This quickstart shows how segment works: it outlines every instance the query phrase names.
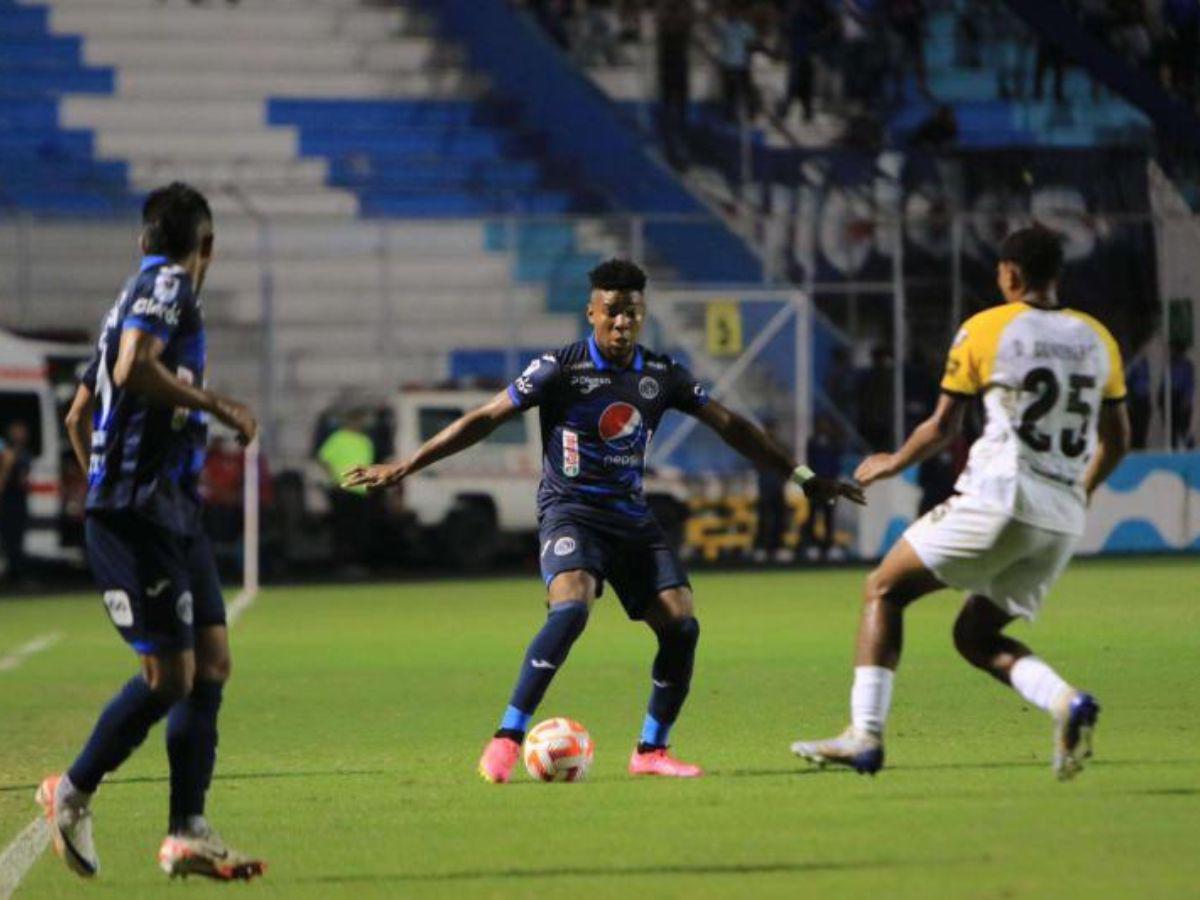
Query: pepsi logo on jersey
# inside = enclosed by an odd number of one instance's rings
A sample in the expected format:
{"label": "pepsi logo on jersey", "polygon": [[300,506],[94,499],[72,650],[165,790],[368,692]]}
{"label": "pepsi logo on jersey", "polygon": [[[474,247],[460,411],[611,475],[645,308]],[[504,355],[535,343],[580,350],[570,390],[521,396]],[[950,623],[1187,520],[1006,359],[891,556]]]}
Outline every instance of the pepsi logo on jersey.
{"label": "pepsi logo on jersey", "polygon": [[639,410],[631,404],[623,402],[615,402],[606,407],[600,416],[598,429],[599,435],[607,444],[620,451],[631,450],[639,445],[643,435],[643,419]]}

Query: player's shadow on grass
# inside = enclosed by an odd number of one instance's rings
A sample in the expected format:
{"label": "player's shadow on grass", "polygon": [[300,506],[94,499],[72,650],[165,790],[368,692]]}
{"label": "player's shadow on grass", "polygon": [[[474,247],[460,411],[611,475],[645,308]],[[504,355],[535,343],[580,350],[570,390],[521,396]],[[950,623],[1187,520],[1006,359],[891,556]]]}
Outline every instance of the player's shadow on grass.
{"label": "player's shadow on grass", "polygon": [[[822,773],[822,769],[799,762],[797,765],[789,768],[749,769],[709,770],[706,775],[713,778],[743,778],[768,777],[804,776]],[[823,771],[833,771],[831,768]]]}
{"label": "player's shadow on grass", "polygon": [[1200,788],[1186,787],[1170,787],[1168,788],[1155,788],[1129,792],[1135,795],[1146,796],[1196,796],[1200,795]]}
{"label": "player's shadow on grass", "polygon": [[[378,776],[392,774],[386,770],[306,770],[266,772],[227,773],[215,775],[214,780],[221,781],[263,780],[268,779],[294,779],[331,776],[340,777]],[[105,786],[118,785],[147,784],[168,783],[168,776],[140,776],[123,778],[105,779]],[[37,789],[37,784],[0,785],[0,793],[31,791]],[[417,781],[409,781],[411,785]]]}
{"label": "player's shadow on grass", "polygon": [[848,871],[879,870],[979,863],[983,858],[957,858],[937,860],[824,861],[729,864],[680,864],[606,867],[596,866],[574,866],[457,871],[330,875],[291,879],[289,883],[302,884],[450,883],[498,879],[611,878],[690,875],[705,876],[773,874],[797,874]]}
{"label": "player's shadow on grass", "polygon": [[[1035,768],[1049,768],[1049,760],[1028,760],[988,761],[889,765],[882,772],[973,770]],[[830,765],[823,768],[799,762],[794,768],[780,768],[712,770],[707,773],[708,777],[727,778],[781,777],[787,776],[827,774],[856,775],[848,766]],[[1191,766],[1200,764],[1200,757],[1164,760],[1150,759],[1093,759],[1088,765],[1100,768],[1155,765],[1180,765]],[[1177,789],[1170,793],[1179,793]]]}
{"label": "player's shadow on grass", "polygon": [[[1050,768],[1050,763],[1048,759],[1030,760],[990,761],[917,764],[888,765],[886,771],[924,771],[1025,768]],[[1200,758],[1154,759],[1109,759],[1102,758],[1089,760],[1087,767],[1106,768],[1141,766],[1194,766],[1200,763]]]}

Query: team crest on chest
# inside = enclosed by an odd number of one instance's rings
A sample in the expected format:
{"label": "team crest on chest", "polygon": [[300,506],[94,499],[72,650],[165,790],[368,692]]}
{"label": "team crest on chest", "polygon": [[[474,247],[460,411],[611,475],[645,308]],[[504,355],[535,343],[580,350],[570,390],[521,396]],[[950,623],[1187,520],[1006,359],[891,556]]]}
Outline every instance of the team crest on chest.
{"label": "team crest on chest", "polygon": [[639,393],[642,398],[648,400],[653,400],[660,394],[660,387],[658,381],[652,377],[645,376],[640,379],[638,386]]}

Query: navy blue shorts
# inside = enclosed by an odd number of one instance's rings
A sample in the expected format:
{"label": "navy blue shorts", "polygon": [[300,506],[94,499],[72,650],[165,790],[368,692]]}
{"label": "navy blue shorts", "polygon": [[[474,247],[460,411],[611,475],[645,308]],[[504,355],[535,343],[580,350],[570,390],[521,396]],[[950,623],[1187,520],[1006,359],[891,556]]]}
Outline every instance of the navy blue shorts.
{"label": "navy blue shorts", "polygon": [[141,655],[166,655],[194,647],[194,629],[226,624],[225,607],[214,558],[207,537],[202,533],[183,538],[133,513],[88,513],[85,526],[87,559],[111,620],[127,643]]}
{"label": "navy blue shorts", "polygon": [[586,570],[598,579],[598,595],[603,593],[605,579],[611,583],[630,619],[643,620],[647,608],[655,601],[659,593],[670,588],[690,585],[685,569],[660,527],[652,519],[630,526],[604,525],[563,514],[543,516],[539,531],[541,573],[547,587],[557,574],[574,570]]}

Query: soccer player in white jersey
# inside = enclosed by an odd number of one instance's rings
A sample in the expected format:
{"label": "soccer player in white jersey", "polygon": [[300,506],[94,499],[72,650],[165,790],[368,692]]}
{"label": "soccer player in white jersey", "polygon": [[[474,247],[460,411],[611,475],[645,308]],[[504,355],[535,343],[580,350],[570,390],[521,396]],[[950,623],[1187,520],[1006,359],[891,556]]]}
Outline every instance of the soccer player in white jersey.
{"label": "soccer player in white jersey", "polygon": [[960,329],[950,351],[937,407],[897,452],[871,455],[859,465],[855,476],[863,486],[896,475],[939,451],[959,433],[965,410],[974,397],[982,396],[988,421],[956,486],[957,494],[913,524],[866,580],[863,611],[857,639],[850,726],[836,739],[793,743],[793,753],[818,764],[837,763],[874,775],[884,762],[883,736],[901,652],[904,609],[910,602],[946,586],[968,593],[953,629],[954,645],[965,659],[1052,716],[1054,723],[1054,771],[1062,781],[1074,777],[1091,751],[1091,737],[1101,708],[1093,696],[1073,686],[1023,644],[1003,633],[1014,618],[1034,619],[1048,591],[1068,563],[1084,529],[1087,501],[1128,450],[1130,435],[1123,370],[1117,345],[1105,327],[1090,316],[1058,305],[1057,288],[1064,257],[1058,236],[1042,227],[1031,227],[1010,234],[1001,249],[997,278],[1005,303],[973,316]]}

